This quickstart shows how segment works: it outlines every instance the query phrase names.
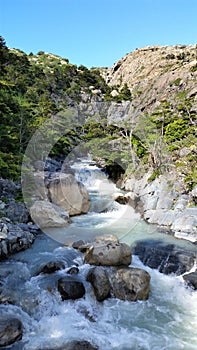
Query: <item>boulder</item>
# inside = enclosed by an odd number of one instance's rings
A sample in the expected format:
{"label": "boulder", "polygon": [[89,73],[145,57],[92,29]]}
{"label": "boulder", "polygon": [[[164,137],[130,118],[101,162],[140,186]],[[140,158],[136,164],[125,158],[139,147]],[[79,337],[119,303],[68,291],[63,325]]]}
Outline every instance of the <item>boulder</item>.
{"label": "boulder", "polygon": [[126,266],[130,265],[131,261],[131,251],[130,247],[126,244],[112,241],[105,242],[105,244],[102,240],[97,242],[89,248],[85,254],[85,261],[90,264],[93,265],[114,266],[126,265]]}
{"label": "boulder", "polygon": [[6,217],[10,219],[13,222],[23,223],[27,223],[29,220],[29,213],[24,203],[22,202],[10,202],[6,210]]}
{"label": "boulder", "polygon": [[186,274],[184,275],[183,278],[187,284],[193,288],[193,289],[197,290],[197,270],[194,272],[190,272],[192,273]]}
{"label": "boulder", "polygon": [[154,210],[149,210],[145,211],[144,216],[144,217],[147,222],[152,224],[156,224],[160,226],[165,226],[168,228],[170,228],[177,216],[177,212],[173,210],[161,209],[158,209]]}
{"label": "boulder", "polygon": [[104,268],[99,266],[98,266],[89,270],[86,280],[91,283],[96,297],[97,301],[102,301],[109,297],[110,295],[110,284],[108,276]]}
{"label": "boulder", "polygon": [[102,235],[95,237],[94,242],[93,244],[96,245],[102,245],[107,244],[112,242],[117,243],[119,243],[119,241],[117,237],[117,236],[110,234],[105,234],[107,235]]}
{"label": "boulder", "polygon": [[25,230],[21,229],[19,225],[16,225],[8,223],[6,226],[7,233],[5,237],[0,239],[0,260],[6,259],[8,256],[15,253],[28,248],[31,246],[35,239],[34,234],[27,230]]}
{"label": "boulder", "polygon": [[114,296],[115,297],[122,300],[134,301],[141,300],[147,300],[149,295],[150,285],[150,275],[144,270],[137,268],[120,268],[115,271],[111,276],[111,282],[112,292]]}
{"label": "boulder", "polygon": [[175,237],[179,238],[183,238],[191,241],[192,242],[196,242],[197,240],[197,208],[195,207],[189,207],[191,208],[186,208],[178,215],[177,216],[172,225],[171,228],[174,233]]}
{"label": "boulder", "polygon": [[74,266],[70,268],[65,272],[68,274],[73,275],[77,275],[79,272],[79,268],[75,266]]}
{"label": "boulder", "polygon": [[50,349],[48,348],[45,350],[98,350],[98,347],[89,343],[88,341],[76,340],[75,340],[68,343],[61,347],[55,348],[54,347]]}
{"label": "boulder", "polygon": [[33,172],[34,184],[33,188],[30,193],[30,197],[32,197],[34,201],[37,200],[48,200],[48,188],[46,187],[45,180],[45,175],[43,171],[36,171],[34,174]]}
{"label": "boulder", "polygon": [[13,318],[5,316],[1,316],[0,319],[0,347],[4,347],[12,344],[17,341],[22,339],[23,329],[23,327],[21,321],[15,318]]}
{"label": "boulder", "polygon": [[85,293],[85,289],[83,283],[78,280],[77,280],[70,276],[68,276],[66,277],[60,278],[58,281],[58,290],[63,300],[74,299],[72,300],[78,299],[83,297]]}
{"label": "boulder", "polygon": [[190,270],[194,265],[196,258],[196,253],[194,248],[192,252],[192,245],[191,249],[179,247],[178,245],[172,244],[166,244],[162,241],[151,239],[139,241],[132,245],[131,249],[133,254],[138,256],[143,263],[143,264],[148,266],[154,269],[158,269],[160,273],[168,274],[166,275],[173,273],[177,275],[180,275]]}
{"label": "boulder", "polygon": [[114,195],[114,200],[120,204],[124,204],[124,205],[129,203],[129,196],[127,195],[122,194],[118,193]]}
{"label": "boulder", "polygon": [[70,221],[69,222],[69,218],[68,214],[64,210],[53,204],[48,201],[35,201],[33,205],[30,208],[30,214],[32,218],[33,221],[41,228],[60,227],[64,227],[68,225]]}
{"label": "boulder", "polygon": [[49,262],[43,266],[42,266],[40,270],[37,274],[43,273],[45,274],[49,274],[53,273],[57,271],[65,268],[65,264],[61,261],[51,261]]}
{"label": "boulder", "polygon": [[78,182],[72,174],[66,174],[60,173],[54,175],[50,180],[48,184],[49,191],[49,195],[52,202],[60,207],[69,213],[69,215],[77,215],[87,213],[90,207],[90,202],[88,192],[85,186],[80,182]]}

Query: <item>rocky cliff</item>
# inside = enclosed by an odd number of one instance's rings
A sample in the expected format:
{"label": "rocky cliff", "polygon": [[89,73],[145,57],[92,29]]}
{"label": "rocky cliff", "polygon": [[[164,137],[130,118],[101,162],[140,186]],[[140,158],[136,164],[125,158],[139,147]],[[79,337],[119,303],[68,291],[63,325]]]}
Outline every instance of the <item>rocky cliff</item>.
{"label": "rocky cliff", "polygon": [[[139,139],[139,144],[143,145],[149,157],[143,156],[137,163],[136,170],[134,165],[129,173],[125,177],[120,186],[124,189],[131,191],[131,199],[136,198],[130,202],[137,207],[148,222],[157,224],[171,230],[177,237],[189,239],[195,242],[197,238],[196,228],[197,224],[196,218],[197,214],[196,205],[197,175],[196,168],[197,150],[196,146],[197,114],[197,46],[175,45],[177,46],[153,46],[137,49],[133,52],[129,53],[110,68],[101,69],[101,74],[109,85],[113,88],[111,95],[116,96],[124,86],[129,87],[131,94],[131,101],[122,102],[121,106],[127,104],[125,111],[126,118],[124,122],[130,132],[130,147],[132,152],[139,155],[132,138],[135,134]],[[109,119],[110,122],[121,123],[123,119],[112,113]],[[129,140],[129,134],[128,129],[124,136]],[[150,136],[156,133],[157,137]]]}
{"label": "rocky cliff", "polygon": [[183,93],[185,98],[194,96],[193,110],[197,110],[197,89],[196,85],[197,69],[197,46],[176,45],[178,46],[153,46],[137,49],[119,60],[112,68],[104,68],[101,72],[107,83],[114,88],[113,94],[120,88],[127,84],[131,92],[132,110],[134,114],[140,113],[145,111],[149,113],[159,106],[162,101],[167,100],[176,105],[181,93]]}

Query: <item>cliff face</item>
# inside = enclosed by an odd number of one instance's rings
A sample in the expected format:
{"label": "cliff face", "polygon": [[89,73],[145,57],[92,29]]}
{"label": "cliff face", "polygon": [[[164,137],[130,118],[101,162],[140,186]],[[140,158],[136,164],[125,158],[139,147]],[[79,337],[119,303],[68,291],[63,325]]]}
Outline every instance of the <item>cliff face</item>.
{"label": "cliff face", "polygon": [[[197,83],[197,46],[176,45],[178,46],[158,46],[142,48],[128,54],[117,62],[112,68],[105,68],[101,70],[102,76],[113,90],[111,94],[115,96],[125,84],[131,91],[131,101],[128,107],[128,120],[127,127],[132,131],[132,135],[139,137],[139,142],[145,146],[145,152],[148,151],[149,157],[146,163],[146,154],[138,163],[140,171],[134,169],[125,176],[120,186],[124,189],[131,191],[131,197],[137,198],[138,209],[147,221],[171,230],[178,237],[185,238],[195,242],[197,238],[196,219],[197,210],[196,206],[197,174],[196,168],[197,150]],[[111,120],[118,123],[115,113]],[[135,150],[134,144],[131,139],[131,147]],[[156,139],[152,136],[158,132]]]}
{"label": "cliff face", "polygon": [[197,46],[192,46],[178,45],[176,46],[155,46],[138,49],[128,54],[117,62],[112,68],[102,69],[101,74],[109,85],[114,87],[115,91],[117,86],[123,86],[127,84],[131,92],[132,98],[132,113],[137,114],[143,112],[152,112],[162,101],[167,100],[174,104],[177,104],[177,98],[179,98],[181,93],[185,93],[184,97],[187,98],[194,97],[193,105],[193,109],[197,110],[197,88],[196,84],[197,72]]}

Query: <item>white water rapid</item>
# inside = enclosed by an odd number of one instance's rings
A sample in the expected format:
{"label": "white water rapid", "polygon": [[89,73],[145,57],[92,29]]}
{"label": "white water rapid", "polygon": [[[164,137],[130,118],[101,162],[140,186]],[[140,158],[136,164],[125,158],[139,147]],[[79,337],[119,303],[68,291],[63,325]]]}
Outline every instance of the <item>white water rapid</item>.
{"label": "white water rapid", "polygon": [[[30,249],[16,254],[0,264],[1,288],[3,294],[12,300],[13,304],[0,305],[0,313],[20,318],[24,326],[23,340],[7,348],[13,350],[29,350],[54,349],[62,346],[71,340],[86,340],[95,345],[101,350],[197,350],[197,293],[191,289],[186,287],[181,276],[177,277],[173,275],[167,276],[145,266],[134,256],[131,266],[138,266],[148,271],[151,276],[151,288],[149,300],[134,302],[121,301],[113,298],[100,303],[96,301],[89,283],[85,279],[89,266],[83,263],[83,256],[72,248],[61,245],[60,241],[87,239],[96,235],[108,233],[116,234],[121,240],[130,244],[135,241],[149,237],[172,242],[173,237],[159,233],[154,226],[146,225],[134,211],[131,207],[113,202],[113,194],[118,191],[114,184],[110,183],[103,172],[94,165],[84,161],[72,165],[76,172],[77,178],[85,184],[89,190],[91,199],[91,208],[89,214],[71,218],[73,223],[62,231],[54,230],[52,235],[58,239],[53,241],[49,236],[43,234],[39,235]],[[55,285],[58,278],[65,275],[68,267],[78,265],[81,277],[86,289],[85,297],[74,301],[62,301]],[[40,266],[50,261],[64,261],[66,268],[51,275],[43,274],[37,275]]]}

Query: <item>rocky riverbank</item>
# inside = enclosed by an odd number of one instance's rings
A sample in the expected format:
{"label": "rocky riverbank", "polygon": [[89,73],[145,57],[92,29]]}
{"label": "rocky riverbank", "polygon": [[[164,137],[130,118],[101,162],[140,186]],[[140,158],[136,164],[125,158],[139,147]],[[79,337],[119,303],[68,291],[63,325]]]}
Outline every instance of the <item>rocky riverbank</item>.
{"label": "rocky riverbank", "polygon": [[152,181],[149,181],[151,175],[148,171],[142,178],[138,179],[134,177],[127,178],[118,183],[122,189],[128,192],[127,194],[116,198],[117,201],[124,203],[129,203],[136,211],[140,212],[142,216],[148,223],[156,225],[167,233],[174,235],[177,238],[185,239],[195,243],[197,242],[197,209],[196,205],[197,201],[197,186],[191,191],[185,190],[182,179],[178,179],[174,173],[166,175],[161,175]]}

